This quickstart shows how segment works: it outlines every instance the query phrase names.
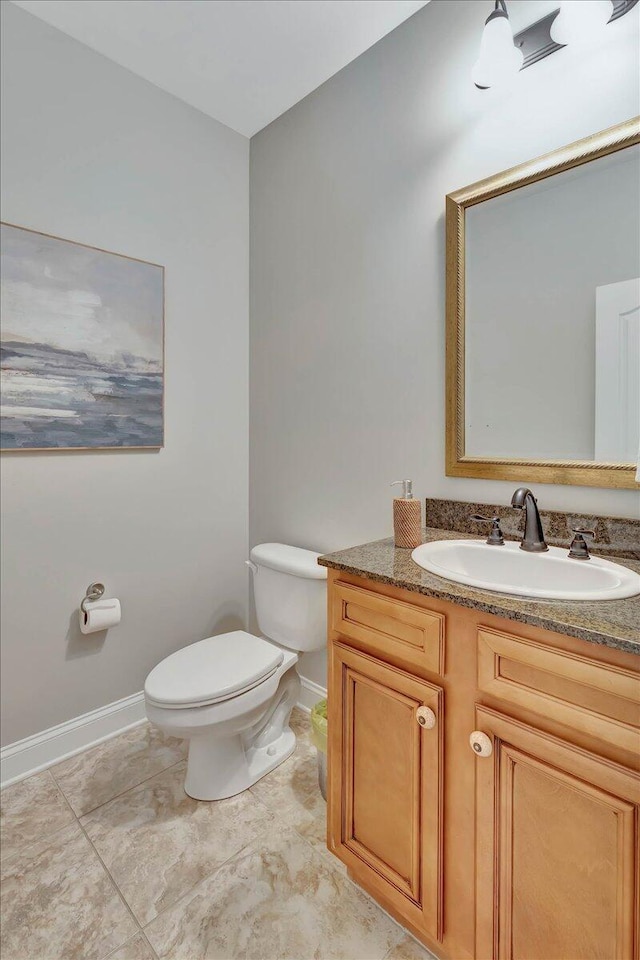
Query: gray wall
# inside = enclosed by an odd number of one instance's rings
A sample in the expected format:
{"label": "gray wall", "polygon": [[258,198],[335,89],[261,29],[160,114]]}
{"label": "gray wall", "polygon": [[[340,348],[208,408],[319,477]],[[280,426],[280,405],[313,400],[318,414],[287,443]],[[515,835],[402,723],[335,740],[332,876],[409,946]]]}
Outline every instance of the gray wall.
{"label": "gray wall", "polygon": [[[247,596],[248,404],[248,141],[8,3],[4,5],[3,220],[166,265],[166,446],[161,452],[5,454],[2,461],[3,503],[2,736],[6,744],[141,689],[147,671],[162,657],[191,641],[245,624]],[[77,605],[89,582],[100,578],[122,602],[123,622],[105,636],[82,638],[77,627]]]}
{"label": "gray wall", "polygon": [[[469,77],[489,5],[472,0],[433,0],[427,6],[258,135],[251,141],[251,345],[250,542],[274,539],[327,551],[391,534],[391,479],[413,476],[416,494],[507,503],[515,484],[444,477],[444,194],[640,113],[638,23],[640,6],[607,28],[604,45],[586,56],[568,47],[522,73],[508,90],[476,91]],[[636,492],[536,485],[542,507],[639,516],[640,498]],[[324,676],[321,656],[301,670],[320,683]]]}

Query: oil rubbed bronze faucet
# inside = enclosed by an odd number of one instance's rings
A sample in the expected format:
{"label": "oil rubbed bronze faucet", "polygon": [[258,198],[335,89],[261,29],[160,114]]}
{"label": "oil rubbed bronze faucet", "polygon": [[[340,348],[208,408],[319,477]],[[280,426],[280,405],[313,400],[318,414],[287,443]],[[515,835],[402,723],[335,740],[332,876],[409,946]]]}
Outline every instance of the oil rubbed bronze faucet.
{"label": "oil rubbed bronze faucet", "polygon": [[511,500],[511,507],[525,510],[525,531],[519,548],[528,552],[544,552],[549,549],[545,541],[536,499],[530,489],[521,486],[514,493]]}

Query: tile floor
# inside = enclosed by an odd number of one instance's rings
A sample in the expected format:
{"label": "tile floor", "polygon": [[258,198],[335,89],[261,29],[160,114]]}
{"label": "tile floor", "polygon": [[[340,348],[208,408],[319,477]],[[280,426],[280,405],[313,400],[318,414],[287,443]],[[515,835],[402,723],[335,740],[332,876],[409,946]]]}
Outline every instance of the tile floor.
{"label": "tile floor", "polygon": [[146,724],[4,790],[1,797],[1,958],[7,960],[251,960],[430,960],[431,956],[348,879],[342,865],[325,849],[326,808],[318,789],[315,751],[310,742],[307,716],[296,710],[291,721],[299,738],[295,755],[244,794],[218,803],[198,803],[184,794],[185,745]]}

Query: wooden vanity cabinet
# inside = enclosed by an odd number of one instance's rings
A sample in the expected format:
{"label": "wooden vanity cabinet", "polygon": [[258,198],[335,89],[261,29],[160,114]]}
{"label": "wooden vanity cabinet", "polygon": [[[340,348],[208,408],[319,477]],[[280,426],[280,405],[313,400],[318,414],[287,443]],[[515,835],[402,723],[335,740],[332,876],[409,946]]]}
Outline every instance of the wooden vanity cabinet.
{"label": "wooden vanity cabinet", "polygon": [[[329,747],[328,846],[347,866],[352,877],[439,957],[458,960],[634,960],[640,956],[640,657],[509,621],[383,584],[329,570]],[[476,730],[482,752],[475,755],[468,738]]]}
{"label": "wooden vanity cabinet", "polygon": [[440,939],[442,914],[441,875],[442,824],[442,757],[443,689],[340,643],[332,644],[332,678],[329,698],[333,705],[333,715],[342,718],[331,743],[332,757],[340,762],[339,770],[334,772],[331,789],[339,793],[330,803],[329,847],[349,868],[364,868],[393,901],[401,915],[436,939]]}
{"label": "wooden vanity cabinet", "polygon": [[492,739],[492,756],[477,758],[476,811],[476,957],[506,958],[597,958],[601,960],[633,960],[636,934],[639,872],[637,819],[640,792],[637,773],[480,705],[476,711],[477,727]]}

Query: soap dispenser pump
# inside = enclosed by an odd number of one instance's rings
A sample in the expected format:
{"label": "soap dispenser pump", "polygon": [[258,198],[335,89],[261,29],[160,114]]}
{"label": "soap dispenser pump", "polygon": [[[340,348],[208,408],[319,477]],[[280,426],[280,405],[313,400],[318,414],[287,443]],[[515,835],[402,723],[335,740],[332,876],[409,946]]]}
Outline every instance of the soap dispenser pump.
{"label": "soap dispenser pump", "polygon": [[393,499],[394,541],[396,547],[405,548],[415,548],[422,542],[421,519],[421,502],[413,497],[412,486],[412,479],[393,481],[390,485],[403,484],[403,495]]}

